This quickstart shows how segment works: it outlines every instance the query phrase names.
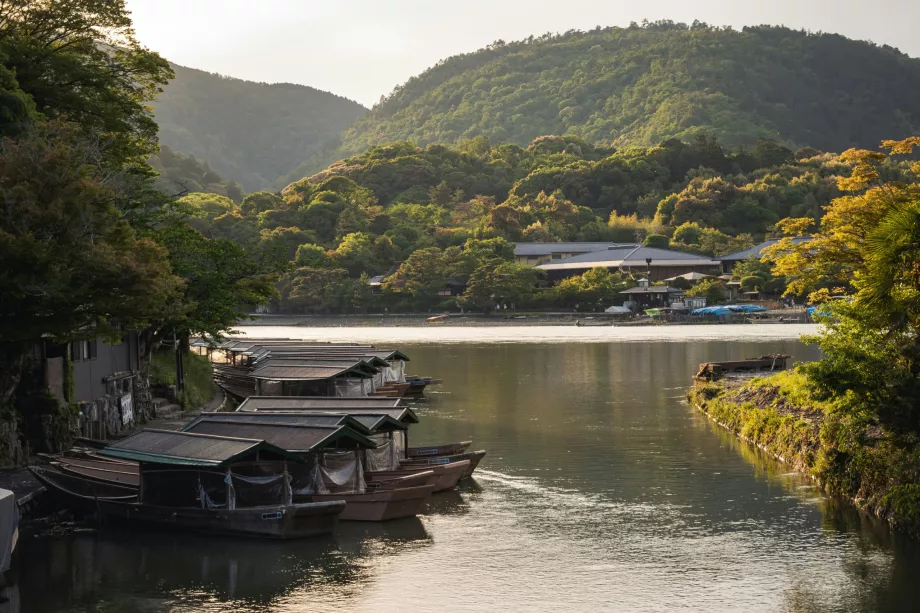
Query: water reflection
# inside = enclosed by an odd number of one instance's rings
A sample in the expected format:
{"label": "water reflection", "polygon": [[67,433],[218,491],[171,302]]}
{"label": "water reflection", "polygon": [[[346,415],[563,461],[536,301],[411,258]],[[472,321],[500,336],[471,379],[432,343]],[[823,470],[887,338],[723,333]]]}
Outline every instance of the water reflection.
{"label": "water reflection", "polygon": [[474,438],[476,447],[489,450],[472,483],[434,498],[419,519],[405,522],[345,525],[328,541],[285,543],[196,540],[176,536],[82,535],[31,542],[19,585],[24,611],[373,611],[737,611],[833,611],[882,612],[911,610],[919,594],[920,550],[915,543],[893,536],[882,523],[859,515],[851,507],[822,497],[810,482],[713,425],[683,401],[690,378],[701,361],[749,357],[777,350],[802,360],[815,358],[815,350],[789,340],[766,343],[739,342],[409,345],[412,371],[444,379],[444,384],[415,406],[422,419],[409,436],[417,444]]}

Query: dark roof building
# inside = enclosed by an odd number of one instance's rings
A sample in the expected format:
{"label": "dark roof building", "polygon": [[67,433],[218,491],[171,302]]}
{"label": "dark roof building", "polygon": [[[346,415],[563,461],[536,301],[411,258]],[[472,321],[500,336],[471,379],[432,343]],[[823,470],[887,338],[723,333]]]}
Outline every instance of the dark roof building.
{"label": "dark roof building", "polygon": [[601,242],[562,242],[556,243],[534,242],[515,243],[515,257],[518,264],[534,266],[586,253],[620,247],[634,247],[636,244]]}
{"label": "dark roof building", "polygon": [[707,274],[720,274],[721,262],[708,256],[642,246],[633,246],[628,248],[614,248],[586,253],[541,265],[537,268],[547,271],[550,280],[557,280],[567,277],[581,274],[595,267],[604,267],[613,271],[634,272],[647,275],[650,281],[659,281],[671,277],[691,272],[697,272]]}

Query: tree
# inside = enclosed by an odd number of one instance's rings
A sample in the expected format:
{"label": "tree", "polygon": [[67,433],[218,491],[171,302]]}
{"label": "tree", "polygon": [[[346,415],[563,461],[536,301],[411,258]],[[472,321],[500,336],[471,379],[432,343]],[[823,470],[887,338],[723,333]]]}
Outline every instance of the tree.
{"label": "tree", "polygon": [[166,60],[141,46],[135,38],[130,17],[122,0],[76,0],[65,2],[50,0],[12,0],[0,4],[0,55],[5,56],[4,65],[14,72],[20,88],[31,97],[38,112],[48,118],[63,118],[79,126],[86,135],[104,138],[103,163],[116,167],[124,165],[148,172],[146,160],[157,148],[157,126],[152,117],[148,104],[173,75]]}
{"label": "tree", "polygon": [[158,324],[161,330],[175,333],[182,339],[196,334],[217,337],[231,329],[252,308],[265,303],[277,295],[275,284],[279,267],[275,261],[259,259],[257,253],[250,253],[238,243],[225,239],[209,239],[181,220],[175,220],[159,227],[151,234],[157,241],[168,249],[172,270],[184,280],[180,305]]}
{"label": "tree", "polygon": [[466,308],[482,310],[488,312],[498,304],[521,305],[528,301],[532,298],[536,285],[538,272],[534,268],[509,262],[486,262],[477,267],[470,278],[469,283],[459,302]]}
{"label": "tree", "polygon": [[284,203],[280,195],[267,191],[259,191],[247,195],[243,200],[240,207],[244,215],[249,216],[254,216],[266,211],[281,208]]}
{"label": "tree", "polygon": [[310,243],[305,243],[297,248],[295,256],[295,264],[299,267],[320,268],[328,266],[332,263],[332,260],[321,246]]}
{"label": "tree", "polygon": [[62,122],[41,123],[20,139],[0,139],[0,291],[0,338],[13,358],[0,384],[0,406],[8,400],[18,384],[18,373],[26,343],[48,335],[60,340],[121,334],[120,325],[133,330],[165,318],[174,307],[182,282],[171,273],[166,251],[151,241],[139,238],[116,208],[116,202],[132,195],[120,192],[120,178],[100,169],[107,157],[94,141],[88,141],[77,127]]}
{"label": "tree", "polygon": [[342,267],[346,269],[351,276],[359,276],[363,273],[375,271],[376,265],[373,248],[369,235],[362,233],[352,233],[345,236],[332,255],[333,259]]}
{"label": "tree", "polygon": [[649,234],[643,242],[643,246],[664,249],[668,249],[670,242],[667,236],[659,234]]}
{"label": "tree", "polygon": [[621,273],[612,273],[605,267],[596,267],[582,274],[564,279],[557,284],[551,291],[551,298],[555,304],[567,307],[573,307],[577,305],[603,305],[610,306],[617,300],[620,292],[626,288],[626,284]]}
{"label": "tree", "polygon": [[695,297],[705,297],[708,305],[713,305],[722,303],[727,299],[728,295],[727,289],[723,282],[717,279],[703,279],[686,292],[688,296]]}
{"label": "tree", "polygon": [[449,267],[447,259],[443,251],[435,246],[415,251],[403,262],[394,274],[384,280],[383,289],[389,292],[404,293],[413,297],[415,303],[422,308],[427,308],[436,304],[439,300],[438,292],[443,289],[449,277]]}

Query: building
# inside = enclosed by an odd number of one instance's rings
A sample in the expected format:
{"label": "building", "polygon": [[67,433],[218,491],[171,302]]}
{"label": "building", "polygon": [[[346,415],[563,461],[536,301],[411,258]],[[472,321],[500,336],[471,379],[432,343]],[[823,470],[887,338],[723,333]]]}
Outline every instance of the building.
{"label": "building", "polygon": [[[725,274],[730,274],[738,263],[753,257],[759,260],[763,254],[763,250],[779,242],[780,239],[770,239],[751,248],[741,251],[723,256],[719,258],[722,263],[722,272]],[[813,240],[810,236],[804,236],[802,237],[796,237],[792,239],[793,243],[797,245],[803,243]]]}
{"label": "building", "polygon": [[515,243],[515,254],[516,262],[521,265],[537,266],[559,260],[595,251],[600,251],[618,247],[635,247],[635,244],[600,242],[562,242],[558,243],[530,242],[528,243]]}
{"label": "building", "polygon": [[684,295],[684,291],[677,288],[666,286],[651,286],[647,279],[641,279],[638,286],[624,291],[620,292],[626,299],[624,306],[628,306],[634,310],[639,311],[651,308],[655,308],[670,307],[672,303],[680,302]]}
{"label": "building", "polygon": [[141,419],[148,418],[152,409],[147,381],[138,376],[147,351],[144,335],[127,331],[118,343],[110,343],[101,338],[78,341],[68,344],[57,344],[48,339],[32,345],[24,365],[24,381],[33,388],[46,388],[61,405],[72,404],[79,409],[79,425],[82,436],[103,439],[118,435],[134,426]]}
{"label": "building", "polygon": [[557,281],[564,278],[581,274],[593,268],[602,267],[614,271],[641,274],[654,283],[668,278],[693,272],[717,276],[721,273],[721,261],[705,256],[682,252],[641,246],[629,247],[616,247],[586,253],[542,264],[537,267],[547,272],[547,276],[550,281]]}

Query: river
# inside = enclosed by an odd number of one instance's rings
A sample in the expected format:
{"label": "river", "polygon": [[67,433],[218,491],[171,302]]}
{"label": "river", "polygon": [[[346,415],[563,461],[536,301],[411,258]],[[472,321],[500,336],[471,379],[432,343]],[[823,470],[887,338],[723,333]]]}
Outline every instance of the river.
{"label": "river", "polygon": [[[398,345],[412,358],[410,372],[444,379],[414,406],[422,421],[409,434],[415,444],[471,438],[489,453],[472,481],[457,492],[439,494],[420,519],[382,524],[343,525],[333,539],[282,543],[121,532],[109,528],[24,537],[13,612],[262,612],[671,611],[896,612],[917,610],[920,599],[920,546],[890,533],[884,525],[820,494],[811,483],[712,425],[683,400],[691,376],[700,362],[786,351],[799,360],[815,359],[817,351],[796,341],[797,329],[775,326],[701,326],[709,331],[673,327],[655,330],[554,328],[378,329],[247,329],[257,335],[385,342]],[[417,344],[424,331],[430,342]]]}

